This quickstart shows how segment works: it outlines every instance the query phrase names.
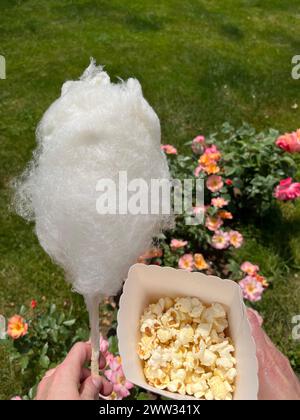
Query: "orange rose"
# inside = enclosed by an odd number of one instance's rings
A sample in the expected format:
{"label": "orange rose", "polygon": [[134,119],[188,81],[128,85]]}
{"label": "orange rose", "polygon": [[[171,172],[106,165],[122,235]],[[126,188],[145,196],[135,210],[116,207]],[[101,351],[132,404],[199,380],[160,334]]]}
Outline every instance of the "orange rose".
{"label": "orange rose", "polygon": [[218,216],[222,218],[223,219],[232,219],[233,217],[231,212],[223,210],[222,210],[218,212]]}
{"label": "orange rose", "polygon": [[216,163],[217,162],[213,162],[209,163],[210,164],[204,166],[203,169],[208,175],[209,173],[209,175],[218,173],[220,170],[220,169]]}
{"label": "orange rose", "polygon": [[207,269],[209,267],[202,254],[198,253],[196,254],[194,254],[194,265],[196,269],[200,271],[201,270]]}
{"label": "orange rose", "polygon": [[27,333],[28,329],[28,325],[23,318],[19,315],[14,315],[13,317],[9,319],[8,324],[7,334],[13,339],[17,339],[24,336]]}

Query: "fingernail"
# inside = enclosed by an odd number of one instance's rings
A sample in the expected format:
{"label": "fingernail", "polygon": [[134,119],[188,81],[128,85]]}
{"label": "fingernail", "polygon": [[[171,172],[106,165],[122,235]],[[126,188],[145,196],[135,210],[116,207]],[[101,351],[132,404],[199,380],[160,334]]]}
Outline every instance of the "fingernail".
{"label": "fingernail", "polygon": [[92,379],[92,381],[94,385],[97,389],[101,389],[100,388],[102,384],[102,380],[100,376],[93,376]]}

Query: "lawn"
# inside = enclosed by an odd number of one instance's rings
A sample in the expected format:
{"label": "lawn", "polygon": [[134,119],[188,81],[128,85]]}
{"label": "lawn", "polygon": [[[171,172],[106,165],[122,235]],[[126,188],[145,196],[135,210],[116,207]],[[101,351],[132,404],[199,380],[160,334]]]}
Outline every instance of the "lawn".
{"label": "lawn", "polygon": [[[0,22],[1,33],[0,54],[5,56],[7,64],[7,80],[0,80],[0,256],[0,313],[10,316],[24,303],[28,304],[33,297],[39,302],[55,302],[62,308],[66,300],[73,303],[79,316],[87,318],[81,297],[70,292],[61,272],[41,249],[33,232],[33,226],[27,224],[9,210],[10,198],[9,181],[23,170],[35,146],[35,128],[44,111],[59,94],[61,85],[65,80],[78,78],[92,56],[107,69],[113,80],[134,76],[140,80],[146,97],[159,115],[162,127],[162,141],[184,148],[183,143],[200,133],[211,133],[225,121],[238,126],[245,120],[259,129],[272,127],[284,132],[298,128],[300,113],[299,82],[291,78],[291,57],[300,53],[300,1],[256,0],[159,1],[91,0],[0,0],[1,17]],[[291,339],[292,316],[300,312],[300,207],[285,209],[282,221],[263,221],[261,226],[244,226],[247,244],[239,252],[240,260],[247,259],[259,263],[262,273],[273,279],[272,290],[266,292],[264,300],[257,307],[265,317],[267,331],[299,370],[299,344]],[[0,344],[0,400],[19,393],[22,380],[14,377],[8,355],[9,347]]]}

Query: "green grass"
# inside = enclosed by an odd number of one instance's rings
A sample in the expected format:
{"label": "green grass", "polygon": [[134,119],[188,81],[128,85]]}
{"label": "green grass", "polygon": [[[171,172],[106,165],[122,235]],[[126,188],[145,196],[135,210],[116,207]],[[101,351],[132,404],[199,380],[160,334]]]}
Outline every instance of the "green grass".
{"label": "green grass", "polygon": [[[1,20],[0,53],[7,58],[7,80],[0,80],[0,230],[0,313],[12,315],[19,305],[35,297],[39,302],[43,296],[62,305],[65,299],[73,301],[80,315],[85,314],[81,297],[71,294],[63,279],[61,271],[55,267],[41,249],[33,232],[33,227],[8,211],[9,197],[9,181],[23,170],[35,145],[35,128],[44,111],[59,94],[62,83],[68,79],[76,79],[87,65],[91,55],[106,67],[113,80],[135,76],[141,81],[145,95],[157,112],[161,120],[163,142],[177,144],[180,148],[182,143],[200,132],[210,133],[226,120],[238,126],[244,119],[259,129],[270,127],[285,131],[297,128],[299,123],[300,105],[297,94],[300,82],[291,79],[291,57],[300,52],[300,3],[295,0],[284,2],[277,0],[226,0],[144,1],[106,0],[50,0],[43,2],[35,0],[0,0]],[[291,315],[299,312],[299,281],[291,270],[300,270],[300,235],[298,209],[281,225],[275,222],[266,229],[248,230],[249,240],[239,256],[261,264],[262,272],[273,278],[272,288],[259,306],[266,318],[266,327],[270,335],[292,359],[300,347],[291,340]],[[11,397],[18,389],[8,361],[8,349],[0,345],[0,398]]]}

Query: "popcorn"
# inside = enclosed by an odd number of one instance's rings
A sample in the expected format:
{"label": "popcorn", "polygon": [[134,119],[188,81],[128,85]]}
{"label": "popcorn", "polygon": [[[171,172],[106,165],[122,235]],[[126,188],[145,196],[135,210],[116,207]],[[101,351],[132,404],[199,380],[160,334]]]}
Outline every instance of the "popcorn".
{"label": "popcorn", "polygon": [[210,334],[211,328],[212,330],[212,324],[206,323],[199,323],[198,327],[196,328],[195,335],[195,339],[199,338],[199,337],[203,338],[207,338]]}
{"label": "popcorn", "polygon": [[180,317],[180,313],[178,311],[171,307],[166,311],[164,315],[162,315],[161,320],[162,325],[166,327],[173,328],[171,327],[177,328],[179,327],[181,319]]}
{"label": "popcorn", "polygon": [[214,319],[213,323],[214,327],[214,328],[218,333],[222,332],[228,327],[228,323],[226,319],[224,318],[220,318],[218,319]]}
{"label": "popcorn", "polygon": [[161,328],[157,330],[157,337],[160,342],[163,343],[163,344],[168,342],[169,341],[170,341],[174,334],[172,330],[170,329],[165,328]]}
{"label": "popcorn", "polygon": [[183,395],[186,393],[186,387],[183,381],[176,379],[171,381],[170,381],[167,387],[168,390],[172,392],[177,392]]}
{"label": "popcorn", "polygon": [[214,399],[219,400],[225,400],[228,394],[232,392],[232,388],[230,386],[226,381],[222,381],[222,379],[218,376],[213,376],[209,381],[209,385],[214,398]]}
{"label": "popcorn", "polygon": [[138,346],[137,353],[143,362],[144,374],[149,384],[159,389],[166,389],[171,392],[212,400],[232,400],[235,388],[234,383],[237,375],[236,366],[236,360],[233,355],[235,350],[231,340],[226,334],[228,323],[224,307],[217,302],[210,305],[203,304],[197,297],[180,297],[173,299],[165,296],[157,302],[149,305],[145,310],[141,318],[140,325],[141,337]]}
{"label": "popcorn", "polygon": [[217,359],[217,356],[212,351],[208,350],[204,350],[202,357],[200,357],[201,363],[205,366],[213,366],[215,363]]}
{"label": "popcorn", "polygon": [[189,325],[187,325],[179,330],[177,333],[177,339],[176,341],[177,345],[182,346],[188,345],[188,344],[193,342],[194,340],[194,332],[193,328]]}
{"label": "popcorn", "polygon": [[181,380],[183,383],[186,377],[186,370],[184,369],[173,369],[170,371],[170,375],[172,380],[177,379]]}
{"label": "popcorn", "polygon": [[228,370],[225,374],[225,376],[229,383],[232,384],[237,375],[237,372],[235,368],[232,368]]}
{"label": "popcorn", "polygon": [[149,337],[153,336],[158,328],[160,328],[161,324],[155,319],[145,319],[142,324],[140,328],[140,331]]}

